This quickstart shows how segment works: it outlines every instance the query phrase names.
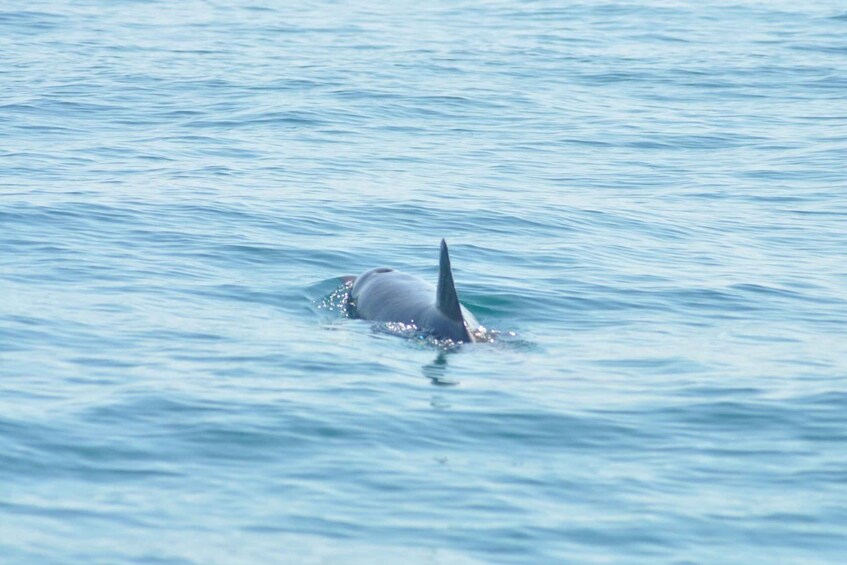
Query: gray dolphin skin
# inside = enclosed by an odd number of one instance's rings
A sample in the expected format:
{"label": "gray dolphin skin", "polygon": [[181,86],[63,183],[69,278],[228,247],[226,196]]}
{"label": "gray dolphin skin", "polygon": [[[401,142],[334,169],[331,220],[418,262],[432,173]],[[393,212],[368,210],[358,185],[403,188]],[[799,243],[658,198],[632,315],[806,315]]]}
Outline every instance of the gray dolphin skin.
{"label": "gray dolphin skin", "polygon": [[441,243],[438,284],[437,288],[417,277],[388,268],[374,268],[357,277],[350,292],[350,302],[354,316],[364,319],[382,322],[392,322],[410,325],[439,339],[449,339],[455,342],[475,342],[474,333],[481,327],[473,315],[460,303],[453,279],[446,242],[442,239]]}

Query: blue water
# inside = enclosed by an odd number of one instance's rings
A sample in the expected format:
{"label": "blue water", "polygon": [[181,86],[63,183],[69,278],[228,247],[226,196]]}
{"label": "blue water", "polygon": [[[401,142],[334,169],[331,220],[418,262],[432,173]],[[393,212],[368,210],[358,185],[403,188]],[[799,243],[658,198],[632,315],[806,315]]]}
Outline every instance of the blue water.
{"label": "blue water", "polygon": [[[0,2],[0,560],[4,563],[841,563],[847,550],[847,10],[843,1],[547,2],[322,3],[86,0],[75,2]],[[440,238],[448,240],[461,299],[500,339],[447,351],[423,340],[401,338],[340,314],[332,299],[341,277],[386,265],[435,281]]]}

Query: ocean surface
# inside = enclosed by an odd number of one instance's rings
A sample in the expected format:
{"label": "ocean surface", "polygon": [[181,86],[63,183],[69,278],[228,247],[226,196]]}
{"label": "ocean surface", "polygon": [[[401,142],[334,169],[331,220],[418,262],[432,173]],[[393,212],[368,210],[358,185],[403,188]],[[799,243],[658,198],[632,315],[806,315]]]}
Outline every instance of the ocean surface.
{"label": "ocean surface", "polygon": [[[0,563],[843,563],[847,552],[847,4],[840,0],[786,1],[487,2],[43,1],[0,1]],[[440,238],[448,240],[460,299],[495,336],[494,341],[449,348],[346,317],[339,304],[343,276],[386,265],[435,282]]]}

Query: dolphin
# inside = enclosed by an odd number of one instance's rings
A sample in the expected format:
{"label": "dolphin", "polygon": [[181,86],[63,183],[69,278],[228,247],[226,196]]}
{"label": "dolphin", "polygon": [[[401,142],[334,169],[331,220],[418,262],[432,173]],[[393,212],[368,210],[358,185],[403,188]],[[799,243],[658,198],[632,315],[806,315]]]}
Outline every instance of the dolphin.
{"label": "dolphin", "polygon": [[385,267],[370,269],[354,279],[348,300],[349,311],[353,317],[380,322],[393,322],[409,326],[440,339],[447,339],[457,342],[474,342],[478,331],[482,330],[478,321],[459,301],[452,274],[446,241],[441,239],[438,283],[436,287],[417,277]]}

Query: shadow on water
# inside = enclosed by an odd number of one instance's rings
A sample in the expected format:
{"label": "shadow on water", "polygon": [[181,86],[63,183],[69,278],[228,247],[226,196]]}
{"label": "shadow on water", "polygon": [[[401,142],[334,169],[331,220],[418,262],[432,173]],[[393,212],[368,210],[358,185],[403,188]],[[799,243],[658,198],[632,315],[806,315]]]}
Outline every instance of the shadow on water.
{"label": "shadow on water", "polygon": [[452,379],[447,376],[447,356],[455,351],[453,349],[448,351],[439,351],[432,362],[422,366],[422,372],[425,377],[429,379],[433,385],[442,386],[454,386],[459,384],[458,380]]}

